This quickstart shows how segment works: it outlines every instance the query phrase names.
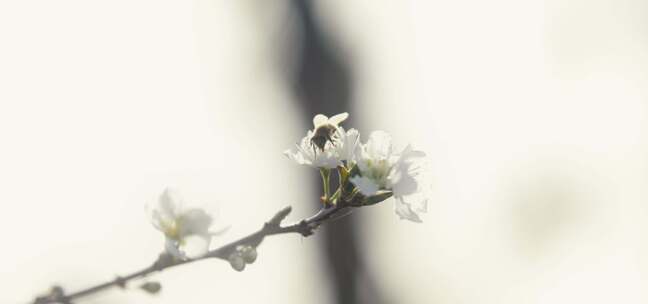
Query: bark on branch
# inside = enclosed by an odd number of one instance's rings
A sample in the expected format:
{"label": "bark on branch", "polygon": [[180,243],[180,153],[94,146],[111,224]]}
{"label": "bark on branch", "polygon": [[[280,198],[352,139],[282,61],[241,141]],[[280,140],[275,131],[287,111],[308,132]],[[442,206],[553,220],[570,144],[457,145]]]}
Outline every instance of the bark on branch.
{"label": "bark on branch", "polygon": [[278,212],[257,231],[242,238],[220,247],[209,251],[203,255],[197,258],[184,260],[178,260],[165,253],[160,254],[157,260],[152,265],[140,270],[124,276],[119,276],[112,280],[72,293],[66,294],[61,286],[54,286],[48,294],[36,298],[32,303],[35,304],[51,304],[55,303],[70,304],[81,297],[100,292],[113,287],[125,288],[130,281],[145,277],[169,268],[191,263],[211,258],[216,258],[227,260],[241,246],[251,246],[255,248],[268,236],[291,233],[297,233],[305,237],[312,235],[319,226],[324,223],[349,214],[353,207],[347,206],[343,206],[327,205],[312,216],[292,224],[282,226],[281,224],[293,209],[290,206],[286,207]]}

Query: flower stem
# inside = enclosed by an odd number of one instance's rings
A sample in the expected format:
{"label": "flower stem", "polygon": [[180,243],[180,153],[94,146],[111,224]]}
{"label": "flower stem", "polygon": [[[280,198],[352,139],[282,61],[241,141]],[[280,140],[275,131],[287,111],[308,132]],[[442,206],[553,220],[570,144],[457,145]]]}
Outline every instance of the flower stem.
{"label": "flower stem", "polygon": [[330,195],[330,169],[324,168],[320,168],[320,174],[322,178],[324,193],[324,204],[328,204],[329,203]]}

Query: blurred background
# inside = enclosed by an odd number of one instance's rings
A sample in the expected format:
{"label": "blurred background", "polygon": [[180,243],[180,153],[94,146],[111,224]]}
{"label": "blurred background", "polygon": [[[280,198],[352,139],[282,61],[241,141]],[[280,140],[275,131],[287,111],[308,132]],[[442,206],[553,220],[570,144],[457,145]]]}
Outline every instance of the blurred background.
{"label": "blurred background", "polygon": [[371,129],[390,131],[401,148],[410,143],[428,153],[430,205],[421,225],[396,219],[391,202],[363,209],[307,238],[291,235],[268,238],[260,248],[258,261],[239,274],[223,261],[206,261],[167,271],[151,278],[164,284],[160,296],[114,290],[77,301],[81,303],[639,303],[648,302],[647,167],[648,2],[642,0],[450,1],[226,1],[220,0],[0,1],[0,177],[2,249],[0,253],[0,303],[26,303],[55,283],[72,292],[148,265],[162,249],[162,237],[150,224],[143,209],[168,185],[179,189],[188,201],[219,210],[219,218],[233,228],[214,243],[221,244],[252,232],[284,205],[293,205],[292,221],[312,214],[317,209],[317,173],[288,161],[282,154],[303,136],[314,113],[352,113],[346,126],[359,128],[365,141]]}

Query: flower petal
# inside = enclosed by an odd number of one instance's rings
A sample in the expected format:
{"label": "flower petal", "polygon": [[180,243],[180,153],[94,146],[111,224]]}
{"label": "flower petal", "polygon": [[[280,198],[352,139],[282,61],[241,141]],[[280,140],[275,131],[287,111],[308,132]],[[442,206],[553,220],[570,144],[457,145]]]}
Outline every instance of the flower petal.
{"label": "flower petal", "polygon": [[417,213],[413,210],[412,209],[410,204],[404,201],[405,200],[401,197],[395,197],[394,209],[395,213],[399,216],[400,219],[404,219],[409,220],[413,222],[421,223],[422,221]]}
{"label": "flower petal", "polygon": [[211,241],[211,235],[204,235],[194,234],[196,235],[191,235],[184,238],[180,248],[184,255],[189,258],[196,258],[201,256],[208,252]]}
{"label": "flower petal", "polygon": [[158,206],[157,210],[159,211],[161,217],[167,217],[172,218],[176,216],[180,212],[181,206],[181,199],[178,193],[170,188],[167,187],[159,197],[158,202]]}
{"label": "flower petal", "polygon": [[366,196],[370,196],[376,194],[379,189],[379,186],[372,180],[366,177],[360,176],[355,176],[350,179],[350,180],[358,189],[362,194]]}
{"label": "flower petal", "polygon": [[178,220],[180,223],[180,229],[179,233],[180,237],[182,237],[194,234],[201,234],[203,235],[208,234],[209,228],[213,222],[213,218],[204,210],[200,209],[189,209],[180,216]]}
{"label": "flower petal", "polygon": [[421,158],[426,156],[426,154],[422,151],[413,150],[411,146],[412,145],[407,145],[405,149],[400,153],[399,162],[408,162],[412,160],[412,158]]}
{"label": "flower petal", "polygon": [[219,236],[227,232],[231,227],[232,226],[224,226],[226,227],[222,227],[216,230],[210,230],[209,233],[212,236]]}
{"label": "flower petal", "polygon": [[389,159],[392,153],[392,149],[391,136],[387,132],[381,131],[373,131],[370,135],[369,139],[365,147],[365,150],[369,158],[376,159]]}
{"label": "flower petal", "polygon": [[338,130],[339,136],[339,142],[336,144],[338,157],[340,161],[354,162],[360,153],[360,144],[359,132],[355,129],[351,129],[346,131],[341,126]]}
{"label": "flower petal", "polygon": [[388,188],[391,188],[395,196],[404,196],[409,195],[415,193],[418,189],[418,181],[411,175],[406,171],[406,168],[394,168],[393,174],[389,175],[389,183]]}

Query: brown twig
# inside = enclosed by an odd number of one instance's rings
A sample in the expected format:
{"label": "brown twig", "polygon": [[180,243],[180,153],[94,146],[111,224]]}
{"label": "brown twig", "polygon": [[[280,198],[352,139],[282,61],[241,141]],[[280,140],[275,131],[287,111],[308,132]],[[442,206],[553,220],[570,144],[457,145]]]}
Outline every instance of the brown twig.
{"label": "brown twig", "polygon": [[114,287],[118,287],[125,288],[129,281],[145,277],[149,275],[169,268],[191,263],[210,258],[217,258],[226,260],[241,246],[250,246],[255,247],[259,246],[266,236],[291,233],[298,233],[305,237],[312,235],[317,228],[322,224],[328,221],[341,217],[350,213],[352,207],[346,206],[341,206],[329,205],[319,210],[315,215],[292,224],[285,226],[281,226],[281,222],[288,216],[292,209],[289,205],[275,214],[269,221],[265,223],[261,229],[251,234],[240,239],[210,251],[203,255],[197,258],[184,260],[177,260],[165,253],[160,254],[159,258],[150,266],[125,276],[120,276],[110,281],[100,284],[75,292],[69,294],[65,294],[64,290],[58,286],[53,287],[50,292],[46,295],[38,297],[31,303],[36,304],[51,304],[55,303],[70,304],[76,299]]}

